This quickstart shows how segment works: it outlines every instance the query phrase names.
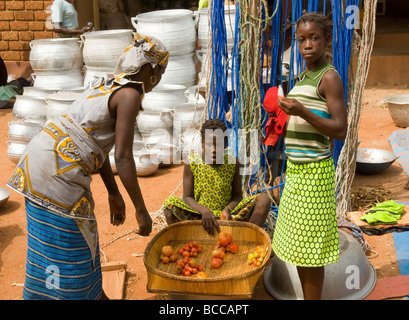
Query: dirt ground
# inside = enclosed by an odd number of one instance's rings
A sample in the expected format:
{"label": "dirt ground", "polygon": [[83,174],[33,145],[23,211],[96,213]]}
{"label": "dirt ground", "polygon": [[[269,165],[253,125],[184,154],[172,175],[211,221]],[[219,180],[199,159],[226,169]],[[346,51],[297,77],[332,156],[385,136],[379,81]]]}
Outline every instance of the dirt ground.
{"label": "dirt ground", "polygon": [[[150,236],[145,238],[139,236],[131,238],[134,234],[130,232],[137,227],[136,219],[133,214],[132,205],[117,176],[118,182],[127,204],[127,220],[121,227],[112,226],[109,221],[109,213],[107,207],[107,193],[99,176],[93,175],[92,189],[96,204],[96,213],[100,237],[101,248],[103,252],[102,261],[127,261],[127,272],[125,292],[125,298],[130,300],[157,299],[169,299],[168,295],[160,295],[148,293],[146,288],[147,278],[147,273],[143,263],[143,253],[147,244],[158,231],[154,230]],[[0,300],[21,300],[25,273],[25,264],[27,244],[26,227],[26,222],[23,197],[13,191],[6,205],[0,208]],[[364,103],[359,131],[360,147],[367,147],[391,150],[388,138],[393,131],[401,129],[395,126],[383,101],[386,96],[394,94],[409,94],[409,89],[407,85],[399,87],[387,87],[383,85],[365,89]],[[160,169],[155,175],[148,177],[140,177],[139,181],[149,212],[153,215],[158,211],[166,198],[177,189],[182,180],[182,165],[176,165],[169,168]],[[405,202],[409,200],[409,190],[404,188],[408,178],[396,161],[392,166],[383,173],[371,176],[355,175],[354,186],[369,186],[380,185],[392,192],[394,200]],[[400,275],[394,248],[392,233],[380,236],[365,236],[366,241],[377,256],[370,259],[376,270],[378,278]],[[12,120],[12,109],[0,109],[0,185],[4,186],[15,165],[7,157],[8,122]],[[255,290],[252,299],[262,300],[273,299],[265,289],[261,276]],[[180,187],[177,195],[181,194],[182,189]]]}

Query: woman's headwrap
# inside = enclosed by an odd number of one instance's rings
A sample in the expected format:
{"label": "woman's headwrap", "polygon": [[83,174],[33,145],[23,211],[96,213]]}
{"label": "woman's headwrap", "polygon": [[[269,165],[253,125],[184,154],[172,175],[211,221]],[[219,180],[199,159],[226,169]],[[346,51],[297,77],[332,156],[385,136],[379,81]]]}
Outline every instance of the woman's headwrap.
{"label": "woman's headwrap", "polygon": [[164,67],[166,67],[168,62],[169,54],[166,48],[157,38],[149,36],[143,36],[136,32],[132,44],[126,48],[120,57],[114,72],[114,76],[120,77],[124,74],[128,75],[137,73],[143,65],[150,63],[153,69],[157,65]]}
{"label": "woman's headwrap", "polygon": [[114,78],[106,76],[95,79],[90,86],[95,89],[103,86],[105,91],[111,89],[115,82],[121,85],[131,82],[135,82],[124,77],[138,73],[142,66],[148,63],[150,63],[153,69],[157,65],[164,67],[166,67],[168,62],[169,53],[165,46],[156,38],[151,36],[143,35],[136,33],[132,43],[124,51],[119,58],[115,69],[113,73]]}

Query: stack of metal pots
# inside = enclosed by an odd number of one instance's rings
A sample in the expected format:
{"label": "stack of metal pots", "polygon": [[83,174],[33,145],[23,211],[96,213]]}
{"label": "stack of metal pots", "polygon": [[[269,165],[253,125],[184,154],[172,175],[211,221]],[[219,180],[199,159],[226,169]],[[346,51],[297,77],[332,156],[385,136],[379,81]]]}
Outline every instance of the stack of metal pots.
{"label": "stack of metal pots", "polygon": [[[198,58],[201,63],[201,66],[199,74],[199,84],[202,86],[206,86],[206,79],[208,70],[208,61],[211,57],[211,47],[208,47],[208,33],[211,28],[209,24],[208,7],[197,10],[198,20],[198,41],[200,45],[201,49],[196,52]],[[233,5],[225,5],[224,8],[224,17],[226,32],[227,49],[228,53],[228,59],[227,63],[229,72],[227,80],[227,90],[230,91],[232,90],[231,76],[231,64],[232,50],[234,43],[235,18],[236,12],[236,7]]]}
{"label": "stack of metal pots", "polygon": [[191,10],[183,9],[171,9],[167,10],[162,10],[143,13],[131,18],[132,24],[138,33],[155,37],[161,41],[169,51],[169,59],[167,68],[162,77],[161,84],[176,84],[185,86],[186,88],[197,84],[197,76],[195,52],[197,38],[196,29],[196,16]]}
{"label": "stack of metal pots", "polygon": [[130,29],[117,29],[113,30],[94,31],[82,34],[81,36],[82,46],[82,53],[85,65],[84,67],[85,73],[83,84],[86,87],[97,77],[113,73],[120,56],[127,47],[132,43],[133,37],[133,31]]}

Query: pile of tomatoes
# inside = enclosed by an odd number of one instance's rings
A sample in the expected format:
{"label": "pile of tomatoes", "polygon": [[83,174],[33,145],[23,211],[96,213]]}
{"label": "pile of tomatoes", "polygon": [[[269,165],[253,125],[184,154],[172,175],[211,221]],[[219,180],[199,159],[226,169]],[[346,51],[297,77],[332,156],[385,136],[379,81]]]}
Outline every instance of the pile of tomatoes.
{"label": "pile of tomatoes", "polygon": [[232,237],[231,234],[225,232],[221,232],[218,237],[218,240],[211,254],[211,264],[212,268],[216,269],[221,267],[224,262],[225,262],[226,252],[230,252],[234,254],[238,252],[239,248],[239,245],[235,242],[234,242]]}
{"label": "pile of tomatoes", "polygon": [[180,260],[178,254],[174,252],[172,247],[168,245],[162,247],[162,253],[160,257],[161,262],[166,264],[170,262],[176,262],[176,273],[188,276],[195,274],[197,278],[206,278],[207,276],[202,265],[198,264],[195,259],[203,249],[203,245],[195,241],[188,242],[182,247],[177,251],[182,257]]}
{"label": "pile of tomatoes", "polygon": [[266,254],[266,249],[260,246],[257,246],[254,252],[249,254],[247,258],[247,262],[250,266],[252,264],[257,267],[261,265],[263,261]]}

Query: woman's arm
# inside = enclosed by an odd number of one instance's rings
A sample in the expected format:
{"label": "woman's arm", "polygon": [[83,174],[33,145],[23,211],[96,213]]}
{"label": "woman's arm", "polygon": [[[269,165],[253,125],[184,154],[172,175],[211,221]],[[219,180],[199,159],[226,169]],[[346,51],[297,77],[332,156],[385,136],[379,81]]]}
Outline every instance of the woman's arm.
{"label": "woman's arm", "polygon": [[209,234],[213,234],[215,227],[218,232],[220,232],[220,228],[218,223],[212,211],[208,208],[196,202],[194,198],[194,181],[193,174],[191,170],[190,165],[186,164],[184,165],[183,182],[183,200],[193,209],[199,212],[202,216],[203,227]]}
{"label": "woman's arm", "polygon": [[100,169],[99,168],[99,173],[107,189],[108,193],[108,198],[110,209],[110,216],[111,224],[116,225],[120,225],[124,223],[126,215],[125,214],[125,204],[122,196],[119,191],[118,186],[114,177],[109,159],[109,156],[107,156],[105,161]]}
{"label": "woman's arm", "polygon": [[139,234],[146,236],[149,235],[152,229],[152,220],[146,208],[139,185],[135,165],[133,154],[133,143],[136,117],[140,109],[141,101],[138,91],[130,87],[123,87],[117,91],[111,96],[110,105],[111,117],[114,113],[116,119],[115,132],[115,161],[118,175],[133,203],[136,212],[135,212],[139,227]]}
{"label": "woman's arm", "polygon": [[81,29],[69,29],[61,25],[61,24],[57,22],[55,23],[54,24],[54,32],[66,35],[80,35],[86,32],[88,32],[92,30],[91,27],[86,26]]}
{"label": "woman's arm", "polygon": [[279,98],[279,106],[286,114],[291,115],[300,116],[320,132],[334,139],[342,141],[345,139],[347,132],[347,112],[344,97],[342,80],[337,73],[331,70],[330,70],[324,74],[319,89],[321,95],[326,98],[328,110],[332,118],[328,119],[318,116],[303,105],[298,100],[291,98]]}

